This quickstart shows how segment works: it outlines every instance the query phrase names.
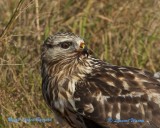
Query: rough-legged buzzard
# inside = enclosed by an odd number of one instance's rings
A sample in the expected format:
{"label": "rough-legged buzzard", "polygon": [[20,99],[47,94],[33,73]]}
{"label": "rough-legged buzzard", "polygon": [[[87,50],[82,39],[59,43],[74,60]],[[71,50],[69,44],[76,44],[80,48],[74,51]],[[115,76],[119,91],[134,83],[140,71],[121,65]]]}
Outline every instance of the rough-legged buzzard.
{"label": "rough-legged buzzard", "polygon": [[120,66],[112,65],[94,57],[91,51],[86,47],[83,39],[78,36],[71,33],[58,33],[54,35],[47,38],[42,46],[42,87],[43,95],[45,100],[49,106],[53,111],[58,123],[62,126],[66,126],[74,128],[160,128],[160,73],[153,74],[147,71],[131,67]]}

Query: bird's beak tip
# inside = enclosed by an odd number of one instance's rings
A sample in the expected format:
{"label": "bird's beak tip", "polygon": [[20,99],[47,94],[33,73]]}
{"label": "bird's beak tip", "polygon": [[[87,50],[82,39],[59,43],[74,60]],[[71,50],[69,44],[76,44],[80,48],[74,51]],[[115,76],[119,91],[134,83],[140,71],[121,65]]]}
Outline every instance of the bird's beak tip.
{"label": "bird's beak tip", "polygon": [[88,57],[89,55],[89,51],[87,47],[84,43],[85,42],[80,43],[78,52],[79,51],[82,55],[83,55]]}
{"label": "bird's beak tip", "polygon": [[89,54],[89,51],[87,47],[85,46],[83,49],[82,53],[85,55],[87,55],[88,58]]}

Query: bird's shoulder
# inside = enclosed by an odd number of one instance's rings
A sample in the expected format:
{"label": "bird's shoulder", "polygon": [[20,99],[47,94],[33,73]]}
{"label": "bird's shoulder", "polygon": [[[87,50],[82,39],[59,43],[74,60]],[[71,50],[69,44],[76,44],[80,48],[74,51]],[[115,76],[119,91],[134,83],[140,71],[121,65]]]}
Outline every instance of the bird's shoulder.
{"label": "bird's shoulder", "polygon": [[[77,112],[81,114],[86,118],[93,120],[99,124],[103,126],[108,126],[113,123],[109,123],[106,121],[108,118],[119,119],[127,119],[132,118],[141,119],[146,121],[150,121],[154,124],[156,122],[155,118],[159,118],[156,113],[160,114],[159,107],[160,101],[159,103],[160,96],[159,91],[160,93],[160,81],[154,77],[154,74],[147,71],[132,67],[118,66],[107,64],[103,62],[99,62],[98,67],[96,64],[91,73],[87,74],[83,79],[77,82],[75,91],[74,96],[75,105],[77,109]],[[138,123],[137,126],[141,126],[141,123]]]}
{"label": "bird's shoulder", "polygon": [[[104,88],[107,87],[123,89],[128,90],[133,89],[132,92],[134,89],[138,89],[147,88],[145,89],[160,87],[160,79],[156,78],[154,74],[146,70],[144,70],[132,67],[124,66],[119,66],[110,64],[100,60],[95,60],[93,64],[92,72],[91,72],[88,74],[86,74],[83,80],[79,81],[77,85],[82,85],[87,84],[93,87],[94,87],[94,85],[98,87],[103,86]],[[81,84],[82,82],[83,84]]]}

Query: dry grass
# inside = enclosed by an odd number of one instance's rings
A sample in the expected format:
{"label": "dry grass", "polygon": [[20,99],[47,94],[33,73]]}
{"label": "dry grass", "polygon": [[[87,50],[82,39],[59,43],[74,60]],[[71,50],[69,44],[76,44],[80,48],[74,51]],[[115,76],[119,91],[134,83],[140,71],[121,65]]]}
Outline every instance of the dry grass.
{"label": "dry grass", "polygon": [[159,0],[136,0],[132,1],[128,0],[99,0],[95,1],[91,0],[86,1],[84,0],[46,0],[45,2],[42,0],[19,0],[19,4],[17,0],[0,0],[0,31],[1,35],[0,40],[0,111],[0,128],[19,128],[23,127],[26,128],[30,127],[33,128],[56,127],[53,122],[45,123],[34,122],[30,123],[19,122],[15,123],[8,122],[8,117],[17,118],[32,118],[36,117],[47,118],[54,118],[52,113],[46,105],[42,97],[41,90],[40,61],[40,46],[45,38],[50,34],[52,34],[58,31],[71,31],[82,36],[88,44],[96,53],[100,58],[110,62],[111,63],[121,65],[133,66],[146,69],[154,72],[160,70],[160,4]]}

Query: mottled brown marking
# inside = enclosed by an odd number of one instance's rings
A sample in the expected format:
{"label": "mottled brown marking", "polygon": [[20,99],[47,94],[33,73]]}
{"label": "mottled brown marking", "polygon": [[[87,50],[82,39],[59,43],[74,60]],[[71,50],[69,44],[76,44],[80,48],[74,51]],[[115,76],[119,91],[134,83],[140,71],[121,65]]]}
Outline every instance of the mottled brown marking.
{"label": "mottled brown marking", "polygon": [[114,103],[113,105],[112,112],[112,118],[115,118],[116,120],[116,114],[119,113],[118,103]]}
{"label": "mottled brown marking", "polygon": [[[105,102],[105,111],[107,115],[109,111],[110,113],[111,110],[111,106],[113,105],[107,102]],[[106,115],[106,117],[107,117],[107,116]]]}
{"label": "mottled brown marking", "polygon": [[[90,112],[89,115],[96,118],[102,118],[99,116],[102,116],[103,112],[102,114],[103,110],[102,112],[103,108],[102,107],[104,106],[101,105],[100,107],[100,102],[96,102],[98,101],[95,99],[92,101],[93,108],[94,106],[95,112],[94,110],[91,114]],[[101,114],[100,115],[100,113],[101,113]]]}
{"label": "mottled brown marking", "polygon": [[[124,119],[128,119],[132,117],[131,116],[128,111],[124,112],[125,111],[120,111],[121,119],[126,120]],[[124,118],[122,118],[122,117],[123,117]]]}
{"label": "mottled brown marking", "polygon": [[126,96],[126,102],[128,103],[132,103],[132,97],[128,96]]}
{"label": "mottled brown marking", "polygon": [[130,110],[130,104],[126,103],[122,103],[121,106],[121,112],[126,113],[128,113]]}
{"label": "mottled brown marking", "polygon": [[148,108],[152,109],[153,110],[159,109],[159,105],[155,103],[152,101],[148,101]]}
{"label": "mottled brown marking", "polygon": [[130,111],[129,115],[130,115],[131,118],[139,119],[143,119],[143,117],[142,113],[138,111],[136,114],[134,111]]}
{"label": "mottled brown marking", "polygon": [[61,93],[64,98],[68,99],[68,97],[66,93],[67,92],[62,91]]}
{"label": "mottled brown marking", "polygon": [[113,75],[108,74],[104,74],[103,78],[105,75],[105,81],[112,82],[117,79],[112,76]]}
{"label": "mottled brown marking", "polygon": [[113,82],[115,85],[116,86],[119,88],[122,88],[120,89],[125,88],[123,86],[123,82],[118,79],[115,79]]}
{"label": "mottled brown marking", "polygon": [[150,89],[155,89],[155,87],[158,88],[155,86],[153,86],[153,83],[143,82],[142,82],[145,87],[145,88]]}
{"label": "mottled brown marking", "polygon": [[152,116],[152,111],[150,110],[146,110],[145,113],[145,120],[151,120]]}
{"label": "mottled brown marking", "polygon": [[121,96],[118,96],[117,99],[117,101],[121,103],[125,102],[125,97]]}
{"label": "mottled brown marking", "polygon": [[108,90],[110,93],[110,95],[118,95],[119,94],[121,90],[117,88],[110,86],[109,86]]}
{"label": "mottled brown marking", "polygon": [[63,88],[66,90],[68,90],[68,86],[69,80],[66,79],[63,85]]}
{"label": "mottled brown marking", "polygon": [[138,112],[139,108],[140,107],[136,107],[135,104],[131,104],[131,112],[136,113]]}
{"label": "mottled brown marking", "polygon": [[147,80],[147,76],[143,74],[136,74],[136,77],[140,79]]}
{"label": "mottled brown marking", "polygon": [[126,79],[131,79],[132,81],[135,77],[135,75],[130,73],[124,73],[124,75]]}
{"label": "mottled brown marking", "polygon": [[[155,116],[159,116],[160,117],[160,112],[159,108],[154,110],[153,109],[152,114]],[[160,118],[159,118],[159,119],[160,119]]]}
{"label": "mottled brown marking", "polygon": [[149,95],[145,94],[143,95],[142,95],[140,100],[142,101],[140,102],[147,102],[148,100],[148,96]]}
{"label": "mottled brown marking", "polygon": [[95,96],[97,96],[101,94],[101,91],[99,90],[94,90],[96,91],[92,94]]}
{"label": "mottled brown marking", "polygon": [[140,97],[136,97],[132,98],[133,103],[135,104],[140,103]]}
{"label": "mottled brown marking", "polygon": [[124,75],[122,72],[116,72],[116,74],[115,74],[117,78],[121,78],[125,76]]}
{"label": "mottled brown marking", "polygon": [[122,89],[124,90],[121,91],[121,95],[125,95],[130,93],[130,91]]}
{"label": "mottled brown marking", "polygon": [[129,85],[131,90],[133,89],[131,88],[135,89],[133,88],[137,88],[138,85],[139,87],[139,83],[136,81],[132,80],[128,80],[126,81],[128,85]]}
{"label": "mottled brown marking", "polygon": [[108,101],[110,103],[114,103],[116,100],[116,98],[112,96],[113,97],[108,98],[107,102]]}
{"label": "mottled brown marking", "polygon": [[112,73],[113,74],[117,73],[117,71],[112,69],[106,68],[105,69],[107,73]]}

